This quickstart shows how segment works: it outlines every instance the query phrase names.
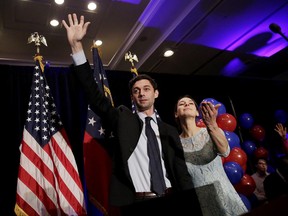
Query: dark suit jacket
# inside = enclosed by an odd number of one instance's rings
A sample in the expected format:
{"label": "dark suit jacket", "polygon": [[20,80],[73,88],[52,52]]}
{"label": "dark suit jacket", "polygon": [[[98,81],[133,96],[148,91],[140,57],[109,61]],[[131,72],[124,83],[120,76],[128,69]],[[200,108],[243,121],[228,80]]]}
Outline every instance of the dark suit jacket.
{"label": "dark suit jacket", "polygon": [[288,195],[288,183],[284,181],[276,171],[267,176],[264,181],[263,184],[265,192],[266,197],[270,200],[280,197],[280,196],[285,194]]}
{"label": "dark suit jacket", "polygon": [[[140,118],[124,105],[117,108],[113,107],[108,99],[102,94],[94,80],[90,65],[87,61],[85,64],[74,67],[74,71],[77,77],[80,81],[86,94],[90,107],[96,114],[100,116],[104,127],[113,130],[116,141],[113,147],[113,167],[110,188],[110,204],[117,206],[129,205],[135,201],[135,191],[128,168],[128,159],[133,152],[136,146],[140,136],[143,124]],[[192,181],[186,166],[182,147],[178,132],[176,128],[162,121],[158,120],[159,129],[164,161],[168,177],[171,182],[173,190],[178,191],[190,189],[193,187]]]}

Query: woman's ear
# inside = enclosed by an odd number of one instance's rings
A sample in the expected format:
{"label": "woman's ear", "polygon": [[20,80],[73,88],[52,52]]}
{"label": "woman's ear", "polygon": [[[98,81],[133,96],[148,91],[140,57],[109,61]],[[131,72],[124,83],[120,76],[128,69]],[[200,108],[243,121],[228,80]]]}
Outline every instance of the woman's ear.
{"label": "woman's ear", "polygon": [[178,117],[178,115],[175,111],[174,114],[175,119],[179,118]]}

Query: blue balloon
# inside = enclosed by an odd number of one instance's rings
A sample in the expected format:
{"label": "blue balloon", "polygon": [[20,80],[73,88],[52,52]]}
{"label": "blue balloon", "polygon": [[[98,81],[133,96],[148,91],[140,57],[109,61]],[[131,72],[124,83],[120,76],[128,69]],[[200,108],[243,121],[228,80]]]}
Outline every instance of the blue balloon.
{"label": "blue balloon", "polygon": [[251,212],[252,206],[248,198],[244,195],[240,193],[238,193],[241,199],[245,205],[249,212],[250,210]]}
{"label": "blue balloon", "polygon": [[248,156],[252,156],[254,152],[257,148],[256,144],[252,141],[251,140],[247,140],[243,142],[241,146],[242,146],[242,148]]}
{"label": "blue balloon", "polygon": [[217,102],[222,105],[218,108],[218,115],[220,115],[226,113],[226,108],[224,104],[220,102]]}
{"label": "blue balloon", "polygon": [[240,140],[237,134],[234,132],[227,131],[225,130],[224,132],[229,144],[231,150],[232,149],[235,147],[237,147],[241,148],[240,144]]}
{"label": "blue balloon", "polygon": [[230,161],[223,164],[224,168],[224,169],[228,178],[233,185],[239,183],[241,180],[244,174],[244,172],[242,168],[237,162]]}
{"label": "blue balloon", "polygon": [[198,108],[199,116],[201,119],[202,117],[202,113],[200,108],[202,103],[205,102],[209,102],[213,104],[213,106],[214,106],[219,103],[218,101],[213,98],[206,98],[204,99],[203,99],[199,105],[199,110]]}
{"label": "blue balloon", "polygon": [[267,166],[267,171],[268,173],[272,173],[276,171],[276,169],[274,167],[269,164]]}
{"label": "blue balloon", "polygon": [[218,101],[213,98],[205,98],[205,100],[204,98],[200,104],[203,102],[211,102],[214,106],[219,103]]}
{"label": "blue balloon", "polygon": [[206,98],[202,100],[199,107],[199,113],[201,118],[202,116],[200,110],[201,103],[204,102],[211,102],[214,106],[218,104],[222,104],[221,105],[218,109],[218,113],[217,116],[222,114],[227,113],[226,110],[226,108],[224,104],[220,102],[213,98]]}
{"label": "blue balloon", "polygon": [[274,114],[274,117],[277,123],[280,123],[285,124],[287,120],[287,115],[286,111],[279,109],[280,110],[276,110]]}
{"label": "blue balloon", "polygon": [[253,126],[254,122],[254,120],[251,114],[247,113],[244,113],[240,115],[238,120],[240,126],[245,129],[249,129]]}

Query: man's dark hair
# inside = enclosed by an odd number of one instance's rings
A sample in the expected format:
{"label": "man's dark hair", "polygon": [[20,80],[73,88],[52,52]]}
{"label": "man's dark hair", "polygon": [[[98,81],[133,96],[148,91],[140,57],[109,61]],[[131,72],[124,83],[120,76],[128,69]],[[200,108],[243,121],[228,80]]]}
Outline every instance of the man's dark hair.
{"label": "man's dark hair", "polygon": [[149,81],[153,87],[155,91],[156,89],[157,91],[158,87],[156,81],[151,77],[149,75],[145,74],[141,74],[141,75],[136,76],[132,78],[129,82],[129,90],[131,95],[132,93],[132,89],[134,85],[137,81],[145,79]]}
{"label": "man's dark hair", "polygon": [[267,158],[263,157],[258,157],[260,158],[255,158],[254,160],[254,164],[257,165],[259,161],[260,160],[264,160],[268,166],[268,162]]}

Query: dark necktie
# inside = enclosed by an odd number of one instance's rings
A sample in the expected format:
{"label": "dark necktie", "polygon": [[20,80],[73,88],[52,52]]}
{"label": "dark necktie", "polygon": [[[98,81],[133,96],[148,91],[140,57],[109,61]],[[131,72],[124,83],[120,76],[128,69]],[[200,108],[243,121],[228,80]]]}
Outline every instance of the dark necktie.
{"label": "dark necktie", "polygon": [[156,193],[158,195],[162,195],[164,192],[166,188],[164,178],[163,172],[161,164],[161,161],[159,148],[157,140],[155,133],[150,124],[150,120],[152,120],[152,117],[146,117],[145,120],[145,131],[147,138],[147,148],[149,159],[149,168],[151,176],[151,191]]}

